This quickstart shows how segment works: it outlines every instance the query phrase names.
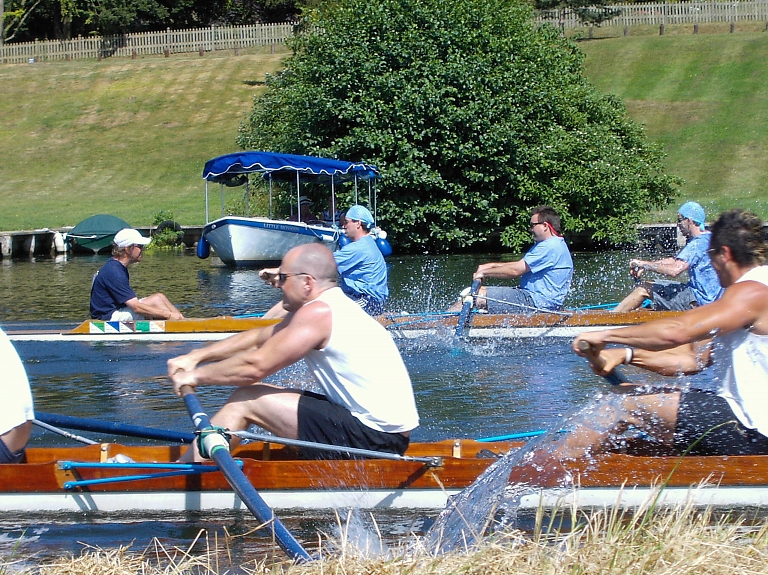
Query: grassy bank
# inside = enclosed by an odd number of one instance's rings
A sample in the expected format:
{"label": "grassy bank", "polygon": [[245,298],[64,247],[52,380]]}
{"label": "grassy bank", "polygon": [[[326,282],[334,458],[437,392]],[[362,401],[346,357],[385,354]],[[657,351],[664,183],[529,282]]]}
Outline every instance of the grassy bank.
{"label": "grassy bank", "polygon": [[0,230],[73,225],[92,214],[103,212],[116,215],[137,226],[151,224],[154,214],[167,209],[183,224],[204,223],[204,185],[201,176],[203,165],[210,158],[237,150],[235,141],[237,126],[251,106],[253,95],[262,90],[265,73],[277,70],[286,49],[271,55],[269,47],[234,56],[231,52],[221,52],[201,58],[197,54],[113,60],[45,63],[0,66],[0,149],[4,150],[0,170]]}
{"label": "grassy bank", "polygon": [[[466,552],[456,552],[436,556],[415,545],[407,548],[403,545],[377,553],[358,548],[346,538],[322,541],[319,560],[301,564],[281,563],[279,552],[250,558],[236,565],[227,550],[228,543],[201,553],[187,553],[180,549],[166,549],[160,544],[152,545],[143,553],[133,553],[124,548],[109,550],[90,549],[80,557],[67,557],[29,569],[13,566],[13,571],[22,575],[36,573],[40,575],[214,575],[234,572],[271,575],[407,575],[415,573],[434,575],[574,575],[675,575],[741,573],[765,573],[768,568],[768,550],[765,525],[746,529],[738,522],[713,521],[708,512],[698,513],[689,508],[674,512],[653,514],[653,518],[646,522],[644,516],[628,519],[622,513],[596,512],[581,520],[578,528],[569,533],[554,533],[545,527],[530,535],[516,530],[501,534]],[[14,565],[8,560],[3,567]]]}
{"label": "grassy bank", "polygon": [[[181,224],[200,224],[204,221],[202,168],[206,159],[237,150],[234,141],[239,123],[262,86],[265,72],[278,70],[287,51],[271,54],[268,48],[235,57],[232,53],[113,60],[0,66],[0,147],[4,151],[0,169],[0,230],[71,225],[100,211],[114,214],[137,226],[150,224],[160,210],[170,211]],[[768,75],[764,55],[768,50],[768,33],[756,31],[730,34],[702,25],[700,34],[692,35],[692,27],[668,28],[664,36],[658,36],[658,29],[632,29],[629,38],[603,29],[595,30],[596,39],[580,41],[579,45],[587,54],[587,76],[603,91],[614,93],[626,100],[631,117],[645,124],[650,137],[667,147],[669,171],[685,179],[680,198],[699,200],[712,215],[729,206],[747,207],[768,218],[768,193],[762,183],[768,179],[768,143],[763,135],[768,128]],[[649,221],[670,221],[674,206],[664,212],[647,216]]]}
{"label": "grassy bank", "polygon": [[[644,124],[651,139],[663,144],[668,154],[667,163],[669,171],[684,178],[685,182],[681,189],[681,198],[699,201],[712,216],[729,207],[741,207],[753,210],[764,218],[768,216],[766,180],[768,176],[768,140],[764,137],[768,126],[768,67],[764,56],[768,48],[768,34],[764,33],[735,34],[636,36],[579,42],[587,56],[587,75],[600,90],[620,96],[626,103],[631,117]],[[676,207],[672,206],[665,215],[671,218]],[[658,219],[659,214],[651,214],[650,220]]]}

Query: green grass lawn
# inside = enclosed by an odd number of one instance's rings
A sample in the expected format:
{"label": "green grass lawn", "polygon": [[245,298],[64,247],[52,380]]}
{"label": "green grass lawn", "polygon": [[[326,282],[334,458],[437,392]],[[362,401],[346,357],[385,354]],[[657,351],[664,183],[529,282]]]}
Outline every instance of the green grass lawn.
{"label": "green grass lawn", "polygon": [[[712,218],[722,210],[733,207],[747,208],[766,218],[768,214],[766,182],[768,178],[768,72],[768,34],[764,33],[624,37],[579,42],[585,52],[587,75],[600,90],[618,95],[626,102],[630,117],[645,125],[649,138],[663,145],[668,155],[667,162],[668,171],[685,179],[681,189],[681,201],[691,199],[700,202]],[[663,214],[651,214],[651,220],[674,216],[675,205]]]}
{"label": "green grass lawn", "polygon": [[230,52],[218,52],[213,56],[183,55],[96,61],[58,62],[0,66],[0,150],[0,231],[72,225],[97,212],[117,215],[135,226],[150,225],[156,213],[169,210],[183,224],[204,224],[204,183],[201,176],[204,163],[213,157],[238,150],[235,141],[238,124],[251,107],[253,96],[263,89],[264,73],[278,70],[287,51],[280,47],[275,55],[267,48],[234,55]]}
{"label": "green grass lawn", "polygon": [[[239,123],[251,107],[253,96],[261,91],[265,73],[278,70],[288,50],[280,47],[275,55],[267,47],[236,56],[227,51],[201,57],[196,54],[96,61],[0,65],[0,231],[72,225],[95,213],[111,213],[136,226],[149,225],[159,211],[169,211],[184,225],[204,223],[204,185],[200,172],[209,158],[237,150],[235,139]],[[663,36],[653,34],[603,37],[607,30],[598,29],[593,40],[578,42],[586,54],[586,75],[599,88],[625,99],[630,116],[644,125],[650,138],[666,147],[668,171],[685,179],[679,200],[699,200],[712,218],[725,207],[746,207],[768,219],[767,191],[768,167],[768,33],[755,32],[691,34],[672,29]],[[648,215],[648,221],[670,221],[676,210],[675,204],[663,212]]]}

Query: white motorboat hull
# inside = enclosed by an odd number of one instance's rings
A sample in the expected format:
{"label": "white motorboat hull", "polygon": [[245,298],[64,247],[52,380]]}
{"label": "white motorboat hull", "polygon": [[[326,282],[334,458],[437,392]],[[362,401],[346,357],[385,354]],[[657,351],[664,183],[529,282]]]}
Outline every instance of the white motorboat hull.
{"label": "white motorboat hull", "polygon": [[305,223],[274,220],[263,218],[251,218],[230,216],[218,219],[206,225],[203,231],[204,237],[221,260],[228,266],[254,266],[272,262],[279,262],[287,251],[297,246],[318,241],[325,243],[332,250],[336,250],[340,231],[330,227],[311,225]]}

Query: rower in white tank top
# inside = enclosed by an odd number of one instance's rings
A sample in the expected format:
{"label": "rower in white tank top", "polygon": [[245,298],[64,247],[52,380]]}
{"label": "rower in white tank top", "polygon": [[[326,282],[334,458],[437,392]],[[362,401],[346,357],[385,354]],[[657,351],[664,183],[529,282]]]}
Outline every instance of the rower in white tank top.
{"label": "rower in white tank top", "polygon": [[324,349],[308,351],[304,359],[330,401],[346,408],[362,423],[372,429],[388,433],[402,433],[417,428],[419,421],[411,381],[396,345],[385,328],[367,314],[339,288],[335,287],[327,290],[306,306],[322,300],[332,309],[332,334]]}
{"label": "rower in white tank top", "polygon": [[[755,429],[763,435],[768,436],[768,335],[755,334],[746,329],[741,329],[734,332],[715,337],[714,358],[715,373],[720,384],[718,395],[726,399],[739,421],[746,427]],[[755,281],[768,286],[768,266],[759,266],[750,270],[735,282]]]}

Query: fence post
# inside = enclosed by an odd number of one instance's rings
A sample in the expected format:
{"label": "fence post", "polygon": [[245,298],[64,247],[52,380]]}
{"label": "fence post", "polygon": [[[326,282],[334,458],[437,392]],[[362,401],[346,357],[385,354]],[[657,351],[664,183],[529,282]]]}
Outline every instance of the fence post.
{"label": "fence post", "polygon": [[589,39],[593,39],[594,37],[594,26],[590,26],[588,36]]}
{"label": "fence post", "polygon": [[202,57],[204,56],[204,49],[201,45],[201,47],[199,47],[199,56]]}
{"label": "fence post", "polygon": [[624,25],[623,34],[625,37],[629,36],[629,27]]}
{"label": "fence post", "polygon": [[131,59],[134,60],[137,58],[137,50],[135,49],[133,49],[131,55]]}
{"label": "fence post", "polygon": [[693,28],[693,32],[694,34],[698,34],[699,32],[699,24],[697,23],[695,23]]}
{"label": "fence post", "polygon": [[216,51],[216,34],[215,25],[211,25],[210,29],[211,31],[211,51],[214,52]]}
{"label": "fence post", "polygon": [[730,25],[730,33],[734,33],[735,31],[735,22],[731,22]]}
{"label": "fence post", "polygon": [[660,35],[664,35],[664,31],[665,27],[664,23],[661,23],[659,29],[659,33]]}

